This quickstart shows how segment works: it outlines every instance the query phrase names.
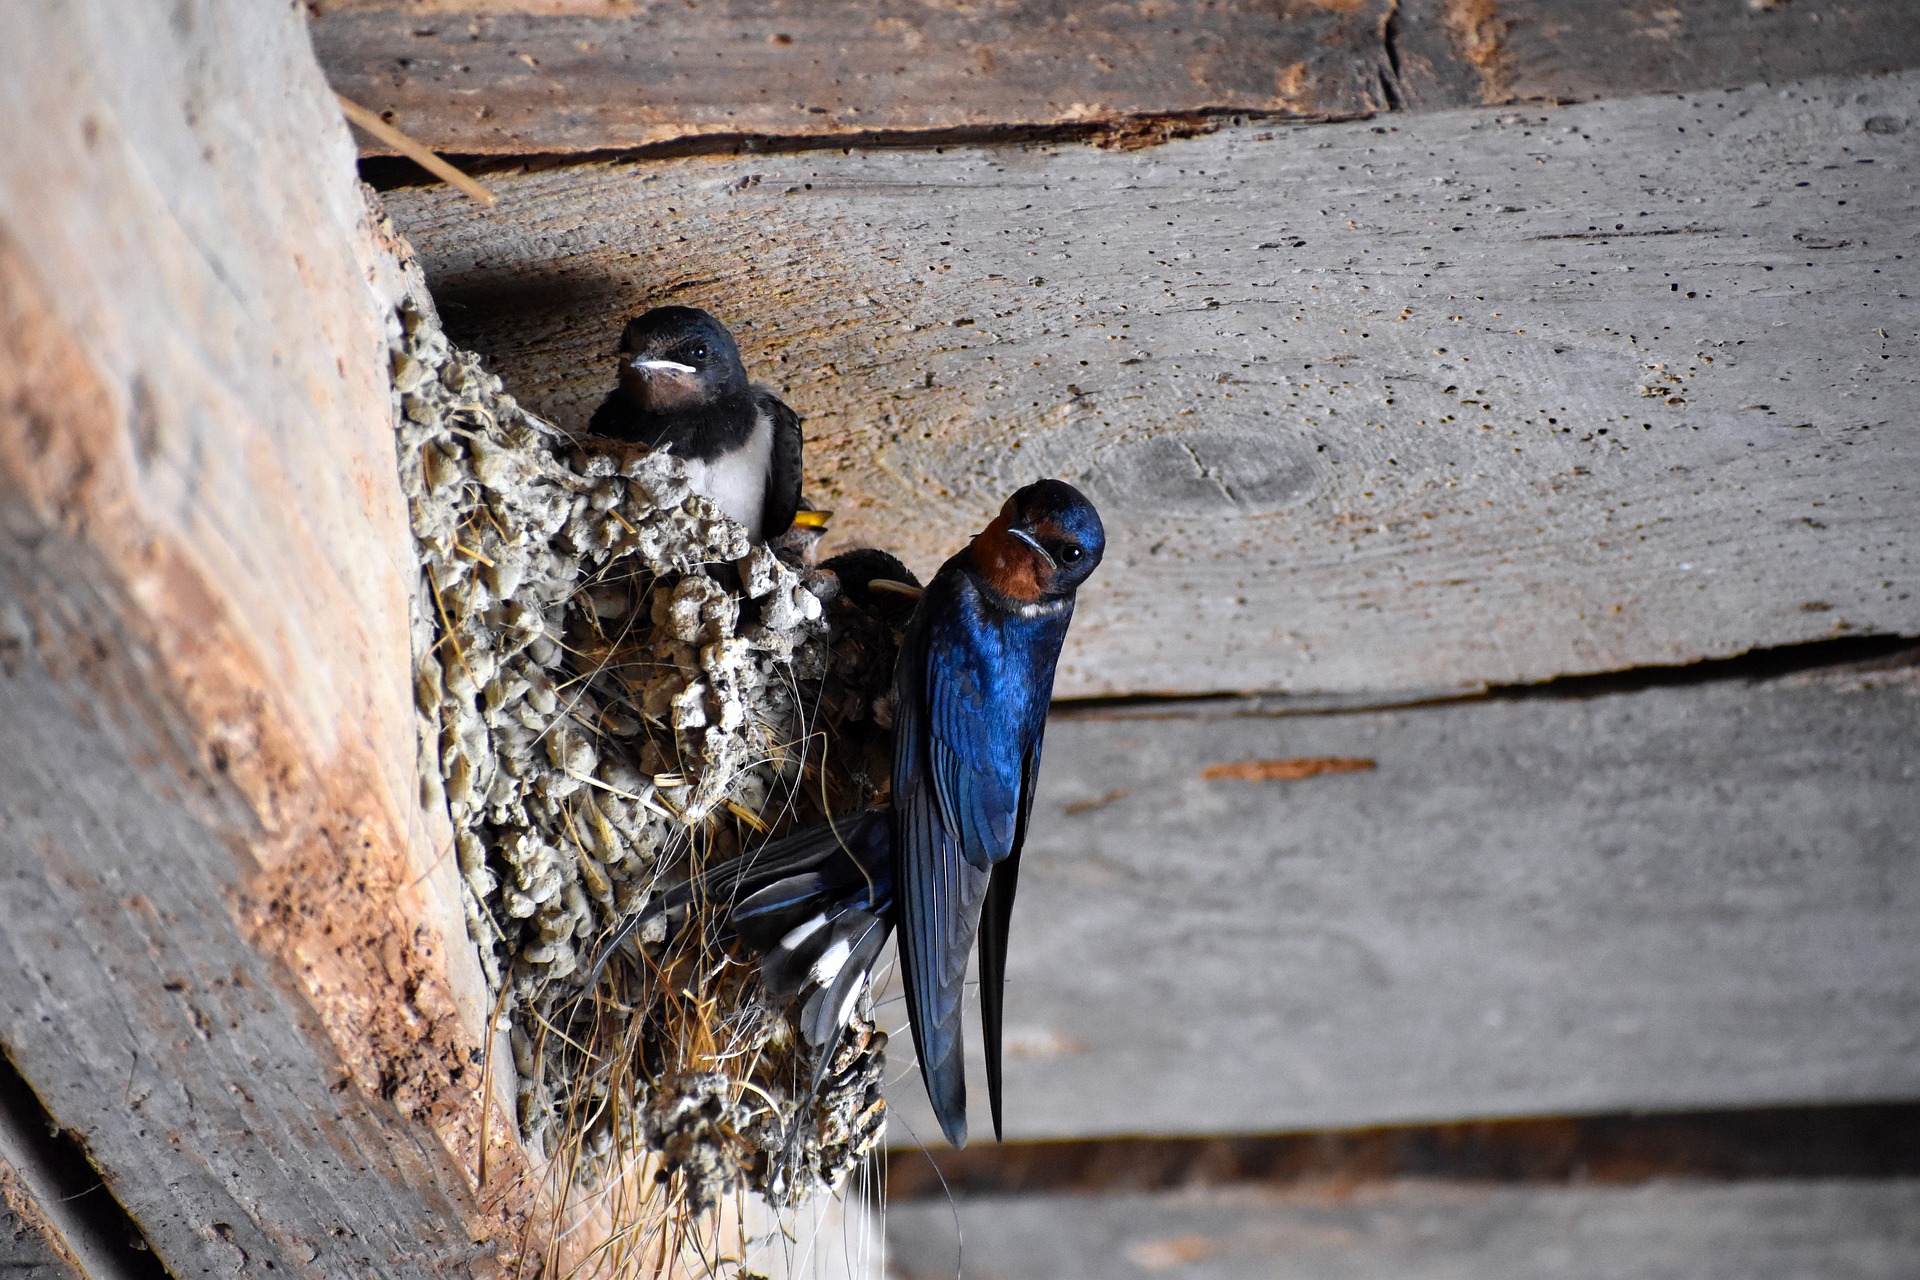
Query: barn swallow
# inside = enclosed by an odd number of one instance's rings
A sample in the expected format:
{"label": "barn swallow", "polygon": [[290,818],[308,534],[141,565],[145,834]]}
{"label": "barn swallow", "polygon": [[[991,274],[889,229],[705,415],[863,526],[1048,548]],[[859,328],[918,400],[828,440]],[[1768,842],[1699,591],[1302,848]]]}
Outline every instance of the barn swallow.
{"label": "barn swallow", "polygon": [[589,420],[593,433],[672,452],[684,462],[694,491],[704,494],[762,543],[778,537],[792,525],[801,502],[801,417],[767,388],[750,384],[733,336],[715,317],[699,309],[670,305],[653,309],[627,323],[621,338],[618,382]]}
{"label": "barn swallow", "polygon": [[[982,1022],[995,1137],[1002,1133],[1001,1068],[1003,989],[1008,929],[1058,655],[1072,616],[1077,591],[1103,557],[1105,533],[1093,504],[1061,480],[1043,480],[1019,490],[984,531],[938,570],[908,619],[894,676],[892,809],[876,808],[772,842],[669,893],[608,940],[592,972],[648,918],[663,915],[671,932],[699,897],[731,902],[728,921],[735,936],[761,954],[760,973],[769,992],[796,1002],[802,1036],[826,1061],[888,934],[896,927],[914,1041],[931,1104],[950,1143],[960,1148],[967,1136],[961,1009],[968,954],[978,936]],[[872,581],[913,581],[896,559],[876,551],[835,567],[857,592],[872,592]]]}
{"label": "barn swallow", "polygon": [[996,1137],[1001,1133],[1001,1013],[1008,928],[1058,656],[1072,616],[1077,589],[1100,563],[1105,534],[1095,507],[1076,488],[1057,480],[1041,480],[1016,492],[984,531],[936,572],[909,621],[896,669],[892,793],[899,953],[915,1045],[930,1100],[950,1144],[964,1146],[967,1135],[961,1009],[968,953],[978,935],[982,1023],[990,1102]]}

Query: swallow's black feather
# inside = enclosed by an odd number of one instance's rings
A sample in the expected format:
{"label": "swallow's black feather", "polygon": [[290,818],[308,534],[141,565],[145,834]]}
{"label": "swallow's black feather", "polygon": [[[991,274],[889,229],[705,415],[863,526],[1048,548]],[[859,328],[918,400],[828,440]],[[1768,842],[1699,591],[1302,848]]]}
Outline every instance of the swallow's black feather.
{"label": "swallow's black feather", "polygon": [[[803,830],[730,860],[659,894],[603,942],[589,971],[589,989],[616,951],[651,921],[662,920],[667,937],[683,929],[696,902],[725,903],[728,930],[762,955],[775,951],[794,928],[820,914],[832,918],[853,909],[887,919],[892,914],[893,876],[891,817],[885,809],[868,809],[849,818]],[[777,994],[797,996],[799,990],[780,990]]]}
{"label": "swallow's black feather", "polygon": [[991,1114],[996,1140],[1003,1136],[1002,1043],[1002,1022],[1006,953],[1021,852],[1025,842],[1037,779],[1042,746],[1041,735],[1037,735],[1023,767],[1019,808],[1012,848],[1007,857],[994,868],[982,912],[978,944],[983,1043]]}
{"label": "swallow's black feather", "polygon": [[758,412],[770,417],[773,430],[771,463],[764,502],[762,532],[763,540],[770,540],[790,528],[802,504],[802,457],[803,441],[802,420],[799,414],[772,392],[764,388],[755,388],[755,400]]}

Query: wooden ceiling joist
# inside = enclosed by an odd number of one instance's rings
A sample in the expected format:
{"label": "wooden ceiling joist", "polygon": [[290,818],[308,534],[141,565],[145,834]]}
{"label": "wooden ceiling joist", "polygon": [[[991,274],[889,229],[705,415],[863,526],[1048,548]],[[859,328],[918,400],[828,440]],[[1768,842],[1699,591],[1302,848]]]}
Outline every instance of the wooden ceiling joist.
{"label": "wooden ceiling joist", "polygon": [[1920,121],[1920,74],[1503,112],[1475,109],[1309,127],[1244,126],[1127,154],[1078,146],[841,151],[571,166],[492,175],[501,204],[483,214],[444,187],[390,191],[387,205],[418,249],[452,332],[486,355],[526,404],[576,429],[611,384],[613,345],[625,316],[664,300],[710,308],[738,329],[752,372],[779,385],[808,421],[807,481],[844,543],[888,546],[928,573],[1024,482],[1051,473],[1085,484],[1108,517],[1109,558],[1082,598],[1058,686],[1064,696],[1253,691],[1378,694],[1528,682],[1573,673],[1685,662],[1846,634],[1920,634],[1920,550],[1912,515],[1920,461],[1902,432],[1920,409],[1920,277],[1908,120]]}
{"label": "wooden ceiling joist", "polygon": [[[1872,1101],[1920,1096],[1920,1067],[1900,1026],[1916,999],[1911,955],[1920,954],[1920,877],[1911,858],[1920,805],[1910,780],[1920,769],[1920,671],[1911,652],[1888,665],[1566,698],[1517,697],[1338,715],[1236,715],[1230,704],[1199,713],[1172,702],[1054,718],[1025,856],[1007,970],[1006,1128],[1010,1137],[1262,1132],[1474,1117]],[[936,1131],[911,1079],[891,1095],[901,1135]],[[1371,767],[1313,773],[1217,770],[1261,761],[1345,761]]]}
{"label": "wooden ceiling joist", "polygon": [[[1065,129],[1125,142],[1150,140],[1217,116],[1246,113],[1275,118],[1353,117],[1387,110],[1719,88],[1812,75],[1878,72],[1920,65],[1920,29],[1904,0],[1630,0],[1252,0],[948,5],[916,0],[718,0],[700,5],[619,0],[314,0],[313,43],[333,87],[435,149],[447,153],[527,155],[619,150],[695,138],[854,141],[875,136]],[[390,151],[376,140],[362,139],[370,155]]]}

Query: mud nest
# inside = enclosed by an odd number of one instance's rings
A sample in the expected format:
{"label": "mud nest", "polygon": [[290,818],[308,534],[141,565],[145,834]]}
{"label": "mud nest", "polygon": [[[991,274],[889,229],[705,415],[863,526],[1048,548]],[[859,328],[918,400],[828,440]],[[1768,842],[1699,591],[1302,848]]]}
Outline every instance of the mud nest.
{"label": "mud nest", "polygon": [[841,595],[834,575],[761,545],[691,488],[677,459],[609,441],[573,438],[521,409],[474,355],[450,344],[423,303],[397,316],[391,352],[398,454],[422,571],[412,626],[426,802],[450,813],[469,930],[511,1044],[523,1141],[555,1164],[565,1191],[668,1197],[697,1212],[740,1185],[782,1206],[837,1187],[878,1143],[885,1120],[880,1085],[884,1044],[866,997],[815,1088],[815,1070],[782,1009],[769,1003],[747,958],[727,948],[712,904],[674,938],[651,926],[593,976],[603,939],[665,889],[771,835],[879,800],[888,776],[883,698],[897,636]]}

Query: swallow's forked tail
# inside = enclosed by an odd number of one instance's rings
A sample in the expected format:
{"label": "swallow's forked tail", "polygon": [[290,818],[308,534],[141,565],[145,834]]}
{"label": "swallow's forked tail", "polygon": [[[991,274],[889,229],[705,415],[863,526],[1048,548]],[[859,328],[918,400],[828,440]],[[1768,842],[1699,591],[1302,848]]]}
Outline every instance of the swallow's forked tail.
{"label": "swallow's forked tail", "polygon": [[851,1017],[861,990],[893,927],[893,868],[891,814],[885,809],[867,809],[853,816],[792,834],[709,870],[663,893],[609,939],[594,962],[594,976],[629,937],[653,934],[650,924],[659,921],[657,937],[672,937],[684,928],[694,902],[729,903],[724,916],[728,931],[760,956],[760,976],[770,995],[796,1002],[799,1031],[817,1056],[816,1076],[823,1070]]}
{"label": "swallow's forked tail", "polygon": [[891,815],[887,810],[870,809],[850,818],[795,834],[742,858],[753,865],[743,870],[729,919],[737,938],[762,956],[759,973],[770,994],[794,999],[799,1004],[798,1025],[808,1044],[821,1054],[822,1067],[850,1019],[863,986],[893,926],[893,887]]}

